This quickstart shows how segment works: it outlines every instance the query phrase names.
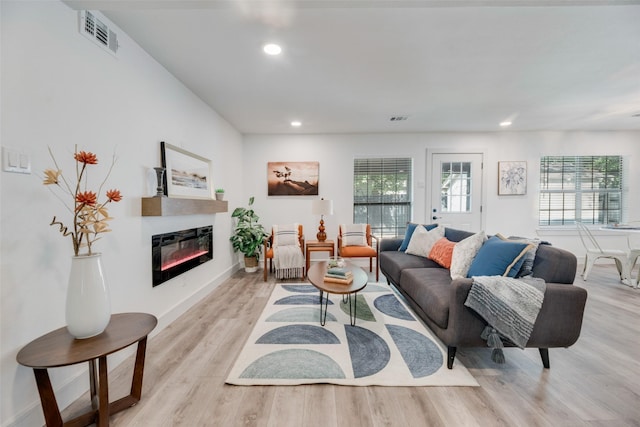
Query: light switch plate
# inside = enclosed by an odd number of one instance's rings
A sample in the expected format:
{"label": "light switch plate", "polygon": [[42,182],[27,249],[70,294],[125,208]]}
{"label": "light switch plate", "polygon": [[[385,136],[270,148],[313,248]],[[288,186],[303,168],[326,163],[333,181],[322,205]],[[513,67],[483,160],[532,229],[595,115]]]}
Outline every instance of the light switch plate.
{"label": "light switch plate", "polygon": [[31,174],[31,165],[30,156],[26,153],[20,150],[4,147],[2,147],[2,155],[3,171],[17,173],[27,174]]}

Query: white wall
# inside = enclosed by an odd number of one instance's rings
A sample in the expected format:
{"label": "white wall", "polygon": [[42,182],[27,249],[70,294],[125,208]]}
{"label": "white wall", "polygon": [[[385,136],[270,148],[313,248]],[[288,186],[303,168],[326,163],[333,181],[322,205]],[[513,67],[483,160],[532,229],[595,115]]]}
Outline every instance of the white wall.
{"label": "white wall", "polygon": [[[164,140],[213,160],[215,187],[225,187],[231,207],[243,201],[242,175],[237,173],[242,154],[242,136],[170,74],[120,30],[119,35],[120,48],[116,59],[79,34],[77,13],[60,2],[25,2],[1,1],[2,32],[2,108],[1,145],[30,153],[33,172],[30,176],[1,172],[1,330],[0,399],[1,425],[42,425],[43,419],[32,370],[17,365],[16,355],[20,348],[43,333],[64,326],[65,293],[72,252],[71,241],[49,225],[53,215],[65,216],[63,205],[41,183],[42,171],[53,166],[46,147],[51,147],[66,175],[73,177],[72,154],[76,143],[80,149],[97,153],[100,163],[94,178],[102,178],[113,152],[119,158],[107,187],[121,189],[125,199],[109,209],[113,217],[112,230],[93,246],[103,254],[103,262],[111,292],[113,312],[141,311],[155,314],[160,320],[156,333],[232,273],[238,264],[230,245],[231,218],[229,213],[158,218],[140,216],[140,197],[155,194],[154,185],[147,180],[148,169],[160,165],[160,141]],[[210,224],[214,225],[214,260],[155,288],[151,284],[151,235]],[[52,369],[52,380],[60,406],[64,407],[88,388],[85,366]],[[114,368],[123,356],[110,358],[110,368]]]}
{"label": "white wall", "polygon": [[[492,133],[436,133],[414,134],[336,135],[245,135],[245,156],[244,160],[245,182],[244,193],[256,196],[255,206],[266,227],[276,223],[299,222],[304,223],[306,239],[315,239],[319,219],[311,214],[311,200],[315,198],[306,196],[268,197],[266,187],[267,161],[320,161],[319,197],[334,199],[334,215],[324,218],[329,238],[336,238],[338,224],[353,222],[353,159],[357,157],[406,156],[414,159],[414,196],[413,221],[428,222],[430,205],[426,199],[427,190],[431,183],[427,151],[484,152],[484,229],[491,234],[499,232],[505,235],[538,236],[582,256],[583,252],[575,232],[540,231],[538,225],[539,158],[546,155],[624,155],[629,187],[627,202],[631,218],[640,219],[640,197],[638,193],[640,178],[640,132],[496,132]],[[526,160],[528,167],[528,183],[527,194],[523,196],[497,196],[498,161]],[[610,240],[614,245],[624,245],[624,240],[620,234]],[[421,181],[426,184],[419,189]]]}
{"label": "white wall", "polygon": [[[320,196],[335,200],[335,214],[326,218],[328,236],[335,238],[338,223],[352,221],[352,168],[354,156],[412,156],[415,181],[429,183],[425,167],[427,148],[485,152],[485,229],[491,233],[530,235],[536,234],[537,164],[540,155],[624,154],[630,174],[629,211],[640,212],[638,164],[640,132],[590,133],[586,132],[364,135],[255,135],[243,137],[121,32],[118,58],[112,57],[81,36],[77,30],[77,13],[58,2],[0,1],[2,46],[1,145],[29,152],[34,173],[29,176],[0,172],[0,248],[1,282],[0,425],[41,425],[42,416],[32,370],[18,366],[14,358],[21,347],[41,334],[64,325],[64,298],[72,251],[70,242],[48,225],[53,215],[63,214],[62,204],[41,185],[42,170],[52,166],[46,150],[50,145],[61,163],[67,164],[74,145],[97,154],[104,165],[115,150],[119,159],[108,186],[121,189],[126,199],[111,208],[113,231],[95,246],[104,256],[114,312],[145,311],[160,317],[158,331],[222,281],[236,268],[237,256],[232,253],[228,239],[232,225],[229,213],[166,218],[141,218],[139,198],[155,192],[147,177],[149,168],[160,165],[159,141],[163,140],[214,160],[214,186],[225,187],[230,209],[245,204],[250,195],[256,195],[256,209],[266,227],[273,223],[303,222],[308,240],[315,238],[319,219],[311,214],[310,197],[267,197],[267,161],[320,161]],[[156,288],[151,288],[150,235],[213,223],[216,259]],[[501,160],[528,160],[529,188],[527,196],[497,197],[497,162]],[[62,408],[87,389],[84,367],[54,369],[51,378]],[[427,221],[426,188],[415,188],[414,221]],[[555,244],[577,250],[575,236],[546,235]],[[111,369],[120,358],[109,359]]]}

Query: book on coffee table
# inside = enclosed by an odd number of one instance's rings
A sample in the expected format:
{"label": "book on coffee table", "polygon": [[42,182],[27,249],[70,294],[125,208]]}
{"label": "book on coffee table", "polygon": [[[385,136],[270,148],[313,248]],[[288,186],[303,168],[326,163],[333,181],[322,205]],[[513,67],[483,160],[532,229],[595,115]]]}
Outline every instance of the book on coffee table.
{"label": "book on coffee table", "polygon": [[353,278],[352,276],[343,278],[339,278],[325,275],[324,277],[324,281],[327,282],[334,283],[343,284],[347,285],[352,283],[353,282]]}

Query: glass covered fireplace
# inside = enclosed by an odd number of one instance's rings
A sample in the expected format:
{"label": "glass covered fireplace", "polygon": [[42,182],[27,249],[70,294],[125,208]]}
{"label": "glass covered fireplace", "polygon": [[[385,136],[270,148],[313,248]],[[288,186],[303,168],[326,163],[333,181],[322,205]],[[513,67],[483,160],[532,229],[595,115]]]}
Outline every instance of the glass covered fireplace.
{"label": "glass covered fireplace", "polygon": [[197,228],[162,234],[152,236],[152,263],[153,285],[154,287],[191,269],[203,263],[213,259],[212,230],[212,226],[206,226]]}

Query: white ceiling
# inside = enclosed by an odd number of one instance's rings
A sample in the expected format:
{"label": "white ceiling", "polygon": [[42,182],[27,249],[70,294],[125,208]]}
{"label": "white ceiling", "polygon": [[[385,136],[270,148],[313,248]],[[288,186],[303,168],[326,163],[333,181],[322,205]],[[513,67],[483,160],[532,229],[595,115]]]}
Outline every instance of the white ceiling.
{"label": "white ceiling", "polygon": [[[242,133],[348,133],[454,131],[495,131],[502,120],[514,121],[509,130],[640,130],[640,1],[516,0],[429,1],[425,0],[138,0],[102,1],[68,0],[69,5],[78,9],[98,9],[137,42],[153,57]],[[284,49],[279,57],[268,57],[260,51],[265,42],[278,42]],[[294,118],[304,124],[296,130],[289,126]],[[407,121],[389,121],[392,116],[409,116]]]}

